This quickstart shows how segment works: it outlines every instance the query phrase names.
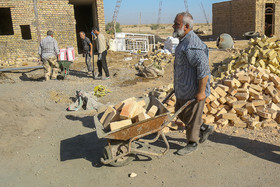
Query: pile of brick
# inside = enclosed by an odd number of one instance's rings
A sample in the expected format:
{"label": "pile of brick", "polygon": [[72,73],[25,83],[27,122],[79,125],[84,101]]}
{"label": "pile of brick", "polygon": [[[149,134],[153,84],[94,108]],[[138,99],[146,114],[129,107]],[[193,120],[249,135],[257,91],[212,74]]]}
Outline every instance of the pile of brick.
{"label": "pile of brick", "polygon": [[219,127],[223,127],[229,125],[242,128],[254,129],[268,126],[278,128],[278,124],[280,121],[280,114],[279,116],[280,109],[277,105],[280,101],[279,95],[280,93],[280,79],[276,74],[271,73],[269,69],[264,69],[260,67],[256,68],[255,66],[250,65],[246,71],[242,70],[238,70],[229,78],[225,78],[218,84],[212,84],[211,91],[211,95],[207,98],[203,117],[205,124],[215,124]]}
{"label": "pile of brick", "polygon": [[164,67],[168,64],[173,62],[175,57],[171,54],[162,53],[159,49],[159,51],[147,53],[144,57],[144,59],[149,59],[147,60],[151,62],[151,64],[156,64],[161,66]]}
{"label": "pile of brick", "polygon": [[158,107],[154,105],[147,111],[145,108],[146,104],[145,100],[136,101],[136,98],[130,98],[126,100],[121,102],[114,106],[109,106],[105,112],[100,120],[100,121],[103,125],[105,129],[113,131],[124,127],[132,124],[138,122],[151,118],[155,117],[158,111]]}
{"label": "pile of brick", "polygon": [[230,75],[239,70],[245,69],[252,65],[256,67],[260,67],[269,70],[276,75],[280,76],[280,41],[277,41],[276,37],[269,38],[265,36],[264,37],[249,40],[249,45],[246,49],[237,54],[233,55],[229,58],[226,59],[220,63],[214,65],[214,71],[213,75],[215,80],[220,80],[229,75]]}

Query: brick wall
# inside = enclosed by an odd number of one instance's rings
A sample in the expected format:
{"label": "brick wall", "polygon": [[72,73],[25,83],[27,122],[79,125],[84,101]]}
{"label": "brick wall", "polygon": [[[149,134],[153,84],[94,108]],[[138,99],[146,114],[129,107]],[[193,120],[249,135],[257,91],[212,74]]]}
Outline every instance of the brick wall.
{"label": "brick wall", "polygon": [[[74,16],[74,7],[70,4],[68,0],[37,0],[38,17],[40,34],[38,35],[34,10],[33,0],[0,0],[0,8],[11,8],[11,13],[14,31],[14,35],[0,35],[0,66],[19,66],[33,62],[38,62],[39,58],[38,54],[38,46],[39,40],[45,37],[48,30],[54,30],[54,37],[58,42],[59,48],[64,48],[68,46],[74,46],[77,52],[76,23]],[[105,31],[104,9],[103,0],[96,0],[98,20],[101,31]],[[23,40],[21,34],[20,25],[30,25],[32,40]]]}
{"label": "brick wall", "polygon": [[218,36],[223,33],[227,33],[231,35],[236,38],[242,38],[242,35],[246,32],[255,30],[255,26],[256,4],[256,0],[232,0],[232,1],[217,3],[213,4],[213,35]]}

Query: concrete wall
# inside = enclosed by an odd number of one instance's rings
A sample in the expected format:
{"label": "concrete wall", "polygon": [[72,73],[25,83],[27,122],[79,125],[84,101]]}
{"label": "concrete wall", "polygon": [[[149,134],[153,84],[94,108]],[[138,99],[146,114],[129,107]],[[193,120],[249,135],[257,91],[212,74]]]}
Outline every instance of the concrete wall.
{"label": "concrete wall", "polygon": [[[37,27],[34,8],[33,0],[0,0],[0,8],[10,8],[12,18],[14,33],[13,35],[0,35],[0,66],[19,66],[33,62],[38,62],[39,58],[38,54],[38,49],[39,41],[46,36],[46,32],[49,30],[54,30],[54,37],[58,42],[59,47],[62,48],[69,46],[73,46],[77,50],[76,21],[74,15],[74,7],[70,4],[68,0],[37,0],[38,17],[39,27]],[[98,23],[101,31],[105,31],[104,9],[103,0],[96,0],[97,13],[98,17]],[[32,40],[22,40],[20,25],[30,25]],[[39,33],[37,29],[37,28],[39,28]]]}

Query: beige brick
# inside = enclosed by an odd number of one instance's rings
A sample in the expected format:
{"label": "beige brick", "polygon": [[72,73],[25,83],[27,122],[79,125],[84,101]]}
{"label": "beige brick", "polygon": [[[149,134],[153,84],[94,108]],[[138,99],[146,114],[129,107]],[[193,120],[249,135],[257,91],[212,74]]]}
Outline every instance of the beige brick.
{"label": "beige brick", "polygon": [[234,96],[239,100],[245,100],[249,99],[249,94],[247,93],[238,93]]}
{"label": "beige brick", "polygon": [[235,85],[236,88],[242,87],[241,86],[240,80],[239,82],[238,80],[234,78],[233,81]]}
{"label": "beige brick", "polygon": [[154,105],[149,109],[149,111],[147,113],[149,116],[153,118],[154,117],[155,117],[158,110],[158,107]]}
{"label": "beige brick", "polygon": [[261,126],[264,128],[268,127],[275,128],[278,126],[277,122],[273,121],[269,122],[264,121],[266,122],[262,122]]}
{"label": "beige brick", "polygon": [[272,96],[273,97],[278,96],[278,93],[276,89],[272,86],[268,86],[266,89],[266,92]]}
{"label": "beige brick", "polygon": [[236,109],[237,108],[241,108],[246,105],[246,102],[244,101],[237,101],[233,103],[232,104],[232,108]]}
{"label": "beige brick", "polygon": [[262,92],[262,87],[258,85],[252,84],[251,83],[250,88],[251,88],[258,92]]}
{"label": "beige brick", "polygon": [[218,100],[221,104],[225,104],[226,103],[226,99],[224,97],[220,97]]}
{"label": "beige brick", "polygon": [[233,120],[237,119],[237,115],[233,113],[224,113],[226,114],[222,114],[222,119]]}
{"label": "beige brick", "polygon": [[204,123],[207,124],[213,123],[215,121],[215,117],[211,115],[208,115],[204,118],[203,119]]}
{"label": "beige brick", "polygon": [[257,97],[255,96],[259,97],[261,94],[261,93],[251,88],[249,88],[249,94],[252,96]]}
{"label": "beige brick", "polygon": [[273,81],[273,82],[277,88],[278,87],[280,86],[280,78],[277,76],[272,74],[270,77],[270,80]]}
{"label": "beige brick", "polygon": [[231,122],[234,127],[241,128],[247,128],[247,123],[238,118],[236,119],[231,121]]}
{"label": "beige brick", "polygon": [[262,83],[262,79],[255,79],[253,83],[256,84],[261,84]]}
{"label": "beige brick", "polygon": [[256,107],[260,106],[264,106],[266,104],[264,100],[256,100],[252,101],[252,104]]}
{"label": "beige brick", "polygon": [[208,109],[206,105],[205,104],[203,111],[204,114],[207,114],[209,110]]}
{"label": "beige brick", "polygon": [[230,96],[228,97],[226,97],[227,104],[231,106],[232,106],[233,103],[237,101],[237,98]]}
{"label": "beige brick", "polygon": [[144,112],[143,112],[139,114],[138,116],[138,120],[139,122],[152,118]]}
{"label": "beige brick", "polygon": [[223,82],[225,86],[228,86],[229,88],[233,88],[235,85],[234,81],[232,80],[224,80]]}
{"label": "beige brick", "polygon": [[215,100],[216,99],[211,93],[208,98],[209,98],[211,102]]}
{"label": "beige brick", "polygon": [[237,89],[233,88],[232,88],[227,92],[232,96],[233,96],[237,93]]}
{"label": "beige brick", "polygon": [[237,93],[249,93],[248,89],[244,88],[238,88],[237,91]]}
{"label": "beige brick", "polygon": [[132,123],[131,119],[126,119],[128,120],[124,120],[110,123],[110,127],[111,131],[114,131],[121,128],[131,125]]}
{"label": "beige brick", "polygon": [[220,104],[217,100],[214,100],[211,104],[211,105],[213,108],[217,108]]}
{"label": "beige brick", "polygon": [[278,104],[280,101],[280,100],[279,96],[276,96],[272,98],[273,103]]}
{"label": "beige brick", "polygon": [[222,118],[222,114],[223,114],[227,113],[226,109],[222,108],[224,109],[222,109],[219,111],[218,112],[216,115],[215,119],[216,117],[216,121],[217,120]]}
{"label": "beige brick", "polygon": [[128,101],[124,104],[124,105],[120,114],[120,118],[123,119],[130,119],[134,116],[133,115],[137,109],[138,107],[137,102],[134,100],[130,100]]}
{"label": "beige brick", "polygon": [[[250,81],[251,81],[249,76],[243,75],[239,76],[238,77],[238,81],[241,83],[250,83]],[[239,88],[241,86],[240,84]]]}
{"label": "beige brick", "polygon": [[175,102],[170,99],[171,100],[168,100],[166,104],[173,107],[175,106]]}
{"label": "beige brick", "polygon": [[235,110],[237,114],[237,115],[242,116],[247,116],[248,114],[248,110],[243,108],[236,108]]}
{"label": "beige brick", "polygon": [[217,122],[218,125],[223,127],[228,125],[229,123],[230,122],[226,119],[219,119]]}
{"label": "beige brick", "polygon": [[221,84],[216,85],[219,87],[224,91],[227,92],[229,91],[229,87]]}
{"label": "beige brick", "polygon": [[252,114],[257,112],[256,107],[251,103],[247,103],[246,105],[246,109],[247,109],[249,114]]}
{"label": "beige brick", "polygon": [[264,110],[257,110],[257,114],[261,117],[263,118],[270,119],[272,117],[271,114],[268,113]]}
{"label": "beige brick", "polygon": [[211,93],[216,99],[220,98],[220,96],[215,90],[211,88]]}
{"label": "beige brick", "polygon": [[217,93],[218,94],[222,97],[226,97],[227,93],[222,89],[219,87],[218,86],[215,90]]}
{"label": "beige brick", "polygon": [[210,112],[210,114],[214,115],[219,111],[215,108],[212,108]]}

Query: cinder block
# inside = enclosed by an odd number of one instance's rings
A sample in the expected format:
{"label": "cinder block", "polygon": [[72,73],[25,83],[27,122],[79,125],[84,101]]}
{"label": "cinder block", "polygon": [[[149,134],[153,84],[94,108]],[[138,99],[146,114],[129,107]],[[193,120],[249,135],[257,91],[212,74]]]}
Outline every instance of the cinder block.
{"label": "cinder block", "polygon": [[158,107],[154,105],[153,105],[147,113],[149,116],[153,118],[153,116],[154,118],[158,110]]}
{"label": "cinder block", "polygon": [[126,119],[128,120],[124,120],[110,123],[110,127],[111,131],[114,131],[121,128],[131,125],[132,123],[131,119]]}

